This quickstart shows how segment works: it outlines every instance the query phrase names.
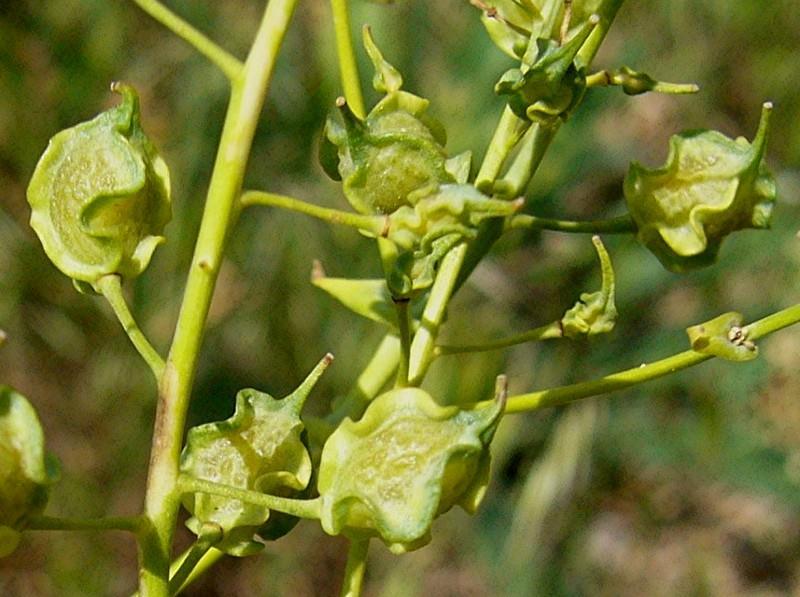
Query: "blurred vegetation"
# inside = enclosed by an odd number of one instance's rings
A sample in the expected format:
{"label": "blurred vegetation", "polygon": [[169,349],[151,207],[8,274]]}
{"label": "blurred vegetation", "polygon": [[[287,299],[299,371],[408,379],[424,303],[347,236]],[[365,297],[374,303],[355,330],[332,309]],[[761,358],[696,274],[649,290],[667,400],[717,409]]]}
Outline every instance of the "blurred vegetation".
{"label": "blurred vegetation", "polygon": [[[366,594],[399,597],[422,595],[785,595],[800,592],[800,332],[790,329],[762,342],[762,358],[746,364],[710,363],[611,397],[505,420],[496,439],[493,485],[476,519],[454,511],[438,521],[431,546],[398,559],[376,544],[372,550]],[[50,136],[116,102],[107,91],[110,80],[128,80],[141,92],[144,125],[172,168],[175,217],[151,267],[130,292],[135,313],[158,348],[169,344],[225,107],[227,83],[213,67],[128,2],[99,0],[17,1],[0,10],[0,326],[9,336],[0,353],[0,379],[28,396],[40,412],[50,448],[64,467],[47,512],[68,516],[136,513],[142,501],[155,396],[152,380],[102,300],[80,294],[48,262],[27,224],[26,182]],[[665,80],[697,82],[703,90],[696,97],[626,96],[617,90],[596,90],[560,133],[531,188],[527,209],[537,214],[592,218],[622,214],[621,183],[629,159],[661,164],[670,133],[702,126],[752,138],[762,100],[776,102],[768,160],[779,181],[780,200],[772,232],[743,232],[726,242],[717,267],[687,275],[671,275],[630,238],[605,238],[617,271],[620,320],[615,333],[594,340],[522,346],[505,352],[440,360],[429,387],[445,403],[488,397],[497,372],[509,373],[512,393],[587,379],[686,349],[685,327],[728,310],[741,310],[750,321],[799,299],[800,241],[795,235],[800,209],[800,13],[792,0],[675,0],[625,5],[595,65],[605,68],[628,64]],[[246,386],[284,396],[327,350],[338,357],[309,402],[322,413],[331,398],[346,391],[382,333],[341,309],[307,283],[311,261],[320,258],[330,275],[373,276],[380,265],[363,237],[288,213],[253,208],[238,223],[218,287],[196,384],[192,423],[229,416],[236,390]],[[490,90],[510,61],[492,47],[467,0],[406,0],[386,7],[354,0],[354,23],[370,22],[387,57],[403,71],[409,89],[432,99],[432,110],[447,126],[451,154],[471,148],[480,159],[503,103]],[[291,194],[326,206],[346,207],[337,186],[325,178],[315,160],[317,137],[339,89],[327,2],[302,1],[284,50],[252,154],[246,186]],[[452,304],[446,338],[478,340],[524,329],[555,319],[584,291],[598,286],[599,270],[588,237],[543,233],[505,238]],[[12,596],[128,595],[136,580],[135,548],[128,536],[30,532],[15,556],[0,561],[0,594]],[[344,565],[344,546],[307,522],[256,558],[226,561],[186,595],[335,595]],[[171,1],[167,4],[240,56],[247,50],[262,0]]]}

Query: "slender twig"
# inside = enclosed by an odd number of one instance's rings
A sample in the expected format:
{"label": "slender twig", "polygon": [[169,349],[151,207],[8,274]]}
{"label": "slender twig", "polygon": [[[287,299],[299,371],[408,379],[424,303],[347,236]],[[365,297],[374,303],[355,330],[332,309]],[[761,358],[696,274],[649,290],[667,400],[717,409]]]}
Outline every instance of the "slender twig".
{"label": "slender twig", "polygon": [[[509,397],[506,409],[506,413],[529,411],[563,404],[584,398],[612,392],[667,375],[713,358],[710,354],[688,350],[654,362],[611,374],[598,379]],[[765,317],[744,327],[750,340],[754,340],[781,329],[800,322],[800,303]]]}
{"label": "slender twig", "polygon": [[363,119],[366,113],[358,68],[353,45],[349,14],[348,0],[331,0],[334,26],[341,81],[346,101],[350,108],[357,117]]}
{"label": "slender twig", "polygon": [[376,236],[386,235],[388,227],[387,216],[373,216],[353,213],[329,208],[325,208],[284,195],[258,191],[247,191],[242,194],[240,201],[243,207],[255,205],[271,206],[301,213],[335,224],[340,224],[360,229]]}
{"label": "slender twig", "polygon": [[118,275],[108,275],[101,277],[97,284],[97,288],[110,304],[117,318],[137,351],[150,368],[156,380],[160,380],[165,367],[164,360],[152,345],[137,324],[128,306],[122,291],[121,280]]}
{"label": "slender twig", "polygon": [[437,345],[434,350],[434,356],[440,356],[465,353],[483,352],[505,348],[528,342],[559,338],[563,337],[563,331],[559,320],[549,324],[518,334],[494,341],[489,341],[481,344],[465,345]]}
{"label": "slender twig", "polygon": [[340,593],[341,597],[358,597],[361,593],[368,552],[369,543],[369,539],[352,539],[350,542],[342,589]]}
{"label": "slender twig", "polygon": [[530,126],[529,122],[524,121],[515,115],[510,108],[506,105],[500,118],[481,165],[474,184],[480,190],[485,193],[492,193],[495,181],[499,175],[503,166],[509,155],[523,137]]}
{"label": "slender twig", "polygon": [[243,71],[243,64],[239,60],[162,4],[157,0],[131,0],[152,17],[191,45],[199,52],[207,58],[223,72],[230,81],[235,81],[240,77]]}
{"label": "slender twig", "polygon": [[184,474],[180,474],[177,485],[180,493],[205,493],[234,499],[292,515],[300,518],[319,519],[320,515],[320,498],[308,500],[293,499],[266,494],[200,479]]}
{"label": "slender twig", "polygon": [[599,233],[612,234],[635,233],[637,229],[636,225],[629,215],[603,220],[577,221],[545,218],[526,214],[516,214],[506,220],[506,229],[539,229],[575,233]]}

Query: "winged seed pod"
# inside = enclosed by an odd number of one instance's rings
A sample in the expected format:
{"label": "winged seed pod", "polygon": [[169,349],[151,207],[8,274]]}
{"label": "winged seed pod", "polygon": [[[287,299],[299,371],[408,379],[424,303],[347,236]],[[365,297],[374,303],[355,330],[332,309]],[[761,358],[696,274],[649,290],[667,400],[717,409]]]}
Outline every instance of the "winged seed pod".
{"label": "winged seed pod", "polygon": [[[237,393],[235,414],[227,420],[205,424],[190,429],[181,459],[181,471],[196,478],[283,497],[295,496],[307,487],[313,471],[310,457],[301,437],[303,429],[300,413],[307,397],[322,373],[332,360],[332,355],[326,355],[298,388],[286,398],[278,400],[267,394],[251,389],[244,389]],[[230,555],[239,556],[250,555],[262,549],[263,544],[253,540],[256,533],[273,538],[278,537],[269,526],[270,512],[267,508],[233,499],[202,493],[184,495],[183,504],[193,516],[185,524],[199,535],[205,523],[217,524],[223,531],[222,540],[214,546]],[[286,521],[280,521],[283,528]]]}
{"label": "winged seed pod", "polygon": [[166,165],[141,128],[138,97],[133,87],[115,82],[110,89],[122,95],[122,102],[91,120],[59,132],[51,139],[34,172],[27,193],[28,201],[32,209],[31,222],[50,260],[79,286],[94,285],[103,275],[114,274],[129,278],[135,277],[146,268],[157,245],[165,239],[160,235],[171,217],[169,172]]}
{"label": "winged seed pod", "polygon": [[363,120],[356,117],[342,97],[336,102],[344,124],[328,118],[320,148],[320,160],[326,172],[333,178],[342,180],[345,196],[356,211],[367,214],[391,213],[401,206],[414,204],[417,199],[436,191],[439,183],[456,182],[447,169],[447,157],[443,147],[446,139],[444,131],[440,124],[426,115],[429,101],[401,90],[402,78],[398,71],[384,59],[373,40],[369,28],[364,27],[364,44],[375,67],[374,88],[385,95]]}
{"label": "winged seed pod", "polygon": [[489,446],[504,407],[503,395],[489,408],[466,410],[438,405],[429,394],[418,388],[400,388],[385,393],[373,400],[358,423],[346,418],[324,444],[320,463],[318,487],[321,498],[321,525],[331,535],[343,534],[352,538],[379,536],[395,554],[410,551],[428,543],[431,525],[437,516],[458,504],[471,513],[475,511],[483,498],[488,482]]}
{"label": "winged seed pod", "polygon": [[678,272],[710,265],[715,259],[723,239],[732,232],[746,228],[768,228],[776,194],[776,184],[763,162],[772,103],[763,104],[758,132],[752,144],[742,137],[733,140],[716,131],[705,130],[685,132],[671,137],[669,155],[664,167],[649,169],[633,161],[624,183],[624,192],[630,213],[638,228],[637,238],[670,270]]}
{"label": "winged seed pod", "polygon": [[48,487],[57,479],[57,468],[54,461],[46,456],[44,449],[44,435],[35,410],[23,396],[6,386],[0,386],[0,557],[8,555],[16,548],[21,536],[20,531],[25,528],[29,516],[41,513],[45,506],[48,498]]}

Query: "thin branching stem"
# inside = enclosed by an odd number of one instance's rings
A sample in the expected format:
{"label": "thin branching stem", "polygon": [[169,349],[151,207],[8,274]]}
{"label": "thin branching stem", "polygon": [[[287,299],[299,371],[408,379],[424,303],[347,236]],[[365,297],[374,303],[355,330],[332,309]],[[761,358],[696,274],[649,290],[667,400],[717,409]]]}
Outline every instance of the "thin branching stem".
{"label": "thin branching stem", "polygon": [[635,233],[637,229],[636,225],[629,215],[601,220],[578,221],[546,218],[525,214],[516,214],[506,220],[506,229],[538,229],[572,233],[613,234]]}
{"label": "thin branching stem", "polygon": [[122,290],[120,277],[116,275],[108,275],[101,277],[97,284],[98,289],[108,302],[127,335],[137,351],[152,371],[156,381],[160,380],[165,367],[164,360],[140,329],[127,304]]}
{"label": "thin branching stem", "polygon": [[240,201],[243,207],[257,205],[276,207],[304,214],[330,223],[350,226],[367,232],[375,236],[384,235],[388,227],[386,216],[375,216],[360,214],[322,207],[285,195],[251,190],[243,193]]}
{"label": "thin branching stem", "polygon": [[131,0],[152,17],[188,43],[220,69],[231,82],[239,79],[243,72],[243,64],[235,57],[222,48],[216,43],[169,9],[157,0]]}
{"label": "thin branching stem", "polygon": [[242,501],[251,504],[286,513],[300,518],[319,519],[320,515],[320,499],[302,500],[275,496],[196,478],[190,475],[180,474],[177,486],[180,493],[203,493],[225,497]]}
{"label": "thin branching stem", "polygon": [[353,37],[350,22],[348,0],[331,0],[332,11],[341,81],[346,101],[353,113],[359,118],[363,119],[366,113],[358,68],[353,45]]}
{"label": "thin branching stem", "polygon": [[[661,377],[698,364],[714,357],[712,355],[691,350],[682,352],[648,364],[644,364],[594,380],[513,396],[509,397],[506,408],[507,413],[528,411],[565,404],[583,398],[605,394]],[[750,340],[754,340],[776,331],[800,322],[800,303],[767,316],[744,327]]]}
{"label": "thin branching stem", "polygon": [[435,356],[441,356],[466,353],[484,352],[506,348],[524,343],[559,338],[563,338],[563,331],[559,320],[549,324],[535,328],[531,330],[504,338],[479,344],[463,345],[437,345],[434,350]]}

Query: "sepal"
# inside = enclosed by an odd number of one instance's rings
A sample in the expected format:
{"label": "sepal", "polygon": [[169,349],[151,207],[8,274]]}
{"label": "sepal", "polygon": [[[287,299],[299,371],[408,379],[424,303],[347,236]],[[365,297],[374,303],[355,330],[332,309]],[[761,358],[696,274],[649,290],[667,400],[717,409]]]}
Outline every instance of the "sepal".
{"label": "sepal", "polygon": [[758,132],[752,144],[742,137],[733,140],[716,131],[690,131],[671,137],[668,160],[662,168],[648,169],[636,162],[632,163],[624,183],[624,192],[630,213],[638,228],[637,239],[654,253],[666,268],[678,272],[709,265],[714,262],[722,242],[729,233],[746,228],[768,228],[776,195],[776,184],[763,161],[772,104],[764,103]]}
{"label": "sepal", "polygon": [[728,312],[704,323],[687,328],[687,334],[689,338],[692,350],[732,361],[749,361],[758,357],[758,348],[748,337],[747,327],[743,327],[743,316],[736,312]]}

